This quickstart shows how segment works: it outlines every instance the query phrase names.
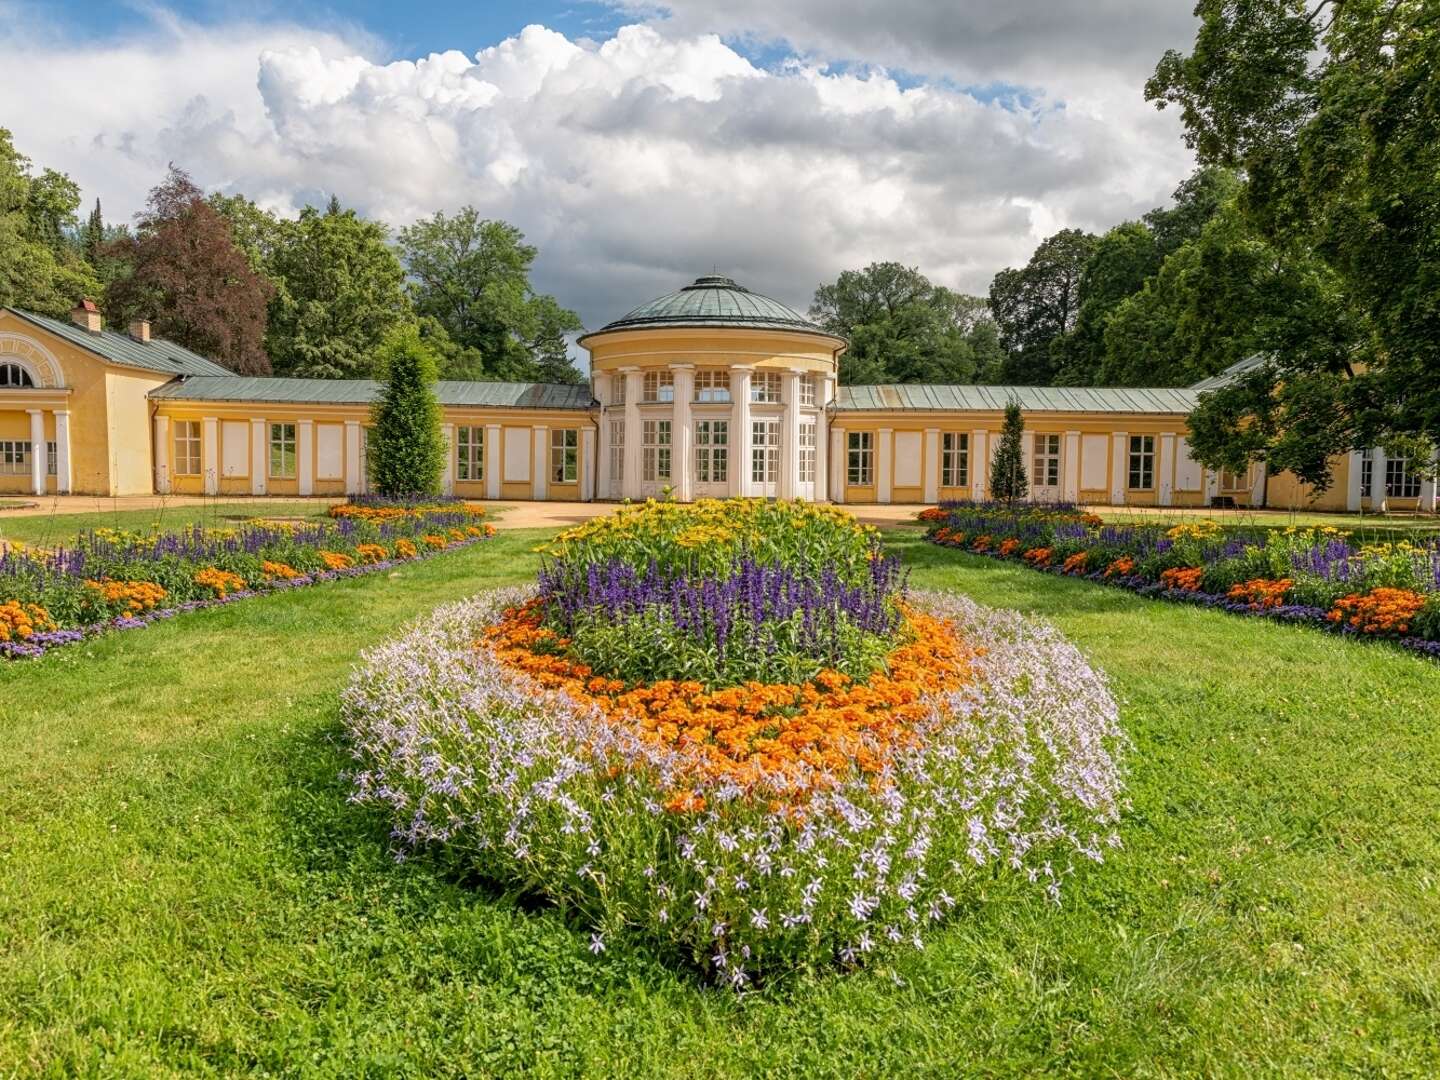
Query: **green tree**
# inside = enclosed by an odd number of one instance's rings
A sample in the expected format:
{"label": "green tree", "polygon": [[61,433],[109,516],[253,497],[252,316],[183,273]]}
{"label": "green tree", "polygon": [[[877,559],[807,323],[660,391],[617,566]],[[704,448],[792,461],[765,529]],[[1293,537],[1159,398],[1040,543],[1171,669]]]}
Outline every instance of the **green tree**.
{"label": "green tree", "polygon": [[432,495],[438,493],[446,452],[441,426],[442,412],[433,388],[437,377],[437,356],[413,326],[403,326],[391,331],[376,354],[383,373],[380,394],[372,408],[372,426],[368,446],[368,461],[371,480],[381,494],[392,497]]}
{"label": "green tree", "polygon": [[1081,273],[1079,288],[1080,305],[1073,328],[1050,343],[1055,369],[1055,382],[1060,385],[1083,386],[1103,381],[1101,372],[1105,356],[1105,334],[1107,325],[1116,308],[1129,297],[1139,292],[1160,266],[1161,260],[1156,239],[1151,229],[1139,222],[1128,222],[1112,229],[1098,240]]}
{"label": "green tree", "polygon": [[[1389,440],[1418,440],[1426,454],[1440,439],[1440,179],[1440,96],[1435,90],[1440,61],[1440,26],[1432,0],[1314,0],[1308,5],[1277,0],[1201,0],[1195,11],[1201,22],[1192,53],[1166,52],[1146,88],[1148,99],[1180,108],[1188,142],[1202,161],[1242,169],[1247,179],[1238,203],[1248,223],[1279,252],[1308,251],[1334,273],[1349,304],[1367,326],[1367,335],[1340,356],[1333,349],[1280,351],[1237,390],[1221,396],[1235,410],[1247,401],[1249,412],[1216,430],[1229,430],[1250,456],[1268,458],[1301,441],[1311,447],[1305,478],[1322,487],[1329,481],[1328,455]],[[1288,426],[1318,413],[1325,417],[1326,446]]]}
{"label": "green tree", "polygon": [[393,331],[413,320],[404,287],[404,271],[388,242],[385,225],[359,217],[354,210],[340,209],[334,200],[324,212],[307,206],[295,221],[280,221],[268,263],[277,292],[270,306],[266,344],[278,374],[319,378],[366,378],[377,374],[379,347]]}
{"label": "green tree", "polygon": [[261,209],[258,205],[241,194],[225,195],[217,191],[208,195],[207,202],[229,224],[235,242],[245,254],[253,270],[268,279],[273,277],[271,261],[282,240],[284,228],[282,221],[274,212]]}
{"label": "green tree", "polygon": [[434,320],[458,348],[447,351],[445,376],[523,381],[578,382],[581,374],[569,363],[565,337],[582,329],[580,317],[549,296],[535,293],[528,278],[537,253],[517,228],[504,222],[484,219],[469,205],[452,216],[439,212],[399,231],[399,243],[410,278],[410,294],[417,314]]}
{"label": "green tree", "polygon": [[827,331],[846,337],[851,344],[840,360],[840,381],[847,384],[896,382],[919,383],[973,383],[983,370],[994,375],[998,339],[985,300],[932,284],[918,269],[893,262],[873,263],[859,271],[843,271],[835,282],[818,287],[808,314]]}
{"label": "green tree", "polygon": [[78,222],[76,215],[80,200],[78,187],[64,175],[46,168],[38,177],[32,174],[30,160],[16,151],[9,131],[0,127],[0,306],[9,305],[62,318],[80,299],[100,296],[102,286],[92,268],[68,238]]}
{"label": "green tree", "polygon": [[1054,343],[1073,328],[1079,315],[1081,274],[1099,239],[1079,229],[1065,229],[1041,242],[1025,267],[1004,269],[995,276],[990,287],[990,308],[999,327],[1001,342],[1007,354],[1002,373],[1007,382],[1025,385],[1049,385],[1054,382],[1057,366]]}
{"label": "green tree", "polygon": [[1006,405],[1000,436],[990,465],[989,484],[991,498],[1011,503],[1025,498],[1028,493],[1028,482],[1023,447],[1024,421],[1020,405],[1012,399]]}

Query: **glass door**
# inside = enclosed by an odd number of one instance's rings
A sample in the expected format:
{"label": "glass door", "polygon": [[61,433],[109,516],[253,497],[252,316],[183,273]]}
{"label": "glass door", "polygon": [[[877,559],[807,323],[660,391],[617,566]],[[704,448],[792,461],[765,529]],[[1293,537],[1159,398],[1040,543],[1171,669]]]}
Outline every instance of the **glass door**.
{"label": "glass door", "polygon": [[773,499],[778,493],[778,478],[780,451],[780,431],[781,421],[777,419],[752,419],[751,495]]}

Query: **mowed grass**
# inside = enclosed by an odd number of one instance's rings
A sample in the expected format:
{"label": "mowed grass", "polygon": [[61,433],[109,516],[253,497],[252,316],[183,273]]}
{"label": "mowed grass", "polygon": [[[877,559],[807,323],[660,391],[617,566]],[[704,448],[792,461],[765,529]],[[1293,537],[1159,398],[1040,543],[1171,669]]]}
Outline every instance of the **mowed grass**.
{"label": "mowed grass", "polygon": [[558,913],[453,877],[428,857],[396,865],[386,852],[386,823],[346,803],[336,698],[359,651],[439,602],[532,574],[538,533],[514,533],[398,571],[247,601],[0,670],[0,1073],[166,1075],[187,1073],[355,1076],[958,1076],[1434,1075],[1440,1064],[1440,664],[1307,631],[1167,604],[924,545],[912,531],[891,534],[921,586],[959,589],[987,603],[1036,611],[1053,619],[1110,674],[1134,743],[1124,850],[1071,878],[1059,909],[1028,887],[999,877],[925,948],[883,968],[776,987],[739,999],[662,966],[637,947],[588,954],[589,936]]}
{"label": "mowed grass", "polygon": [[271,502],[261,499],[239,502],[177,503],[151,509],[113,511],[101,513],[67,513],[29,514],[0,518],[0,540],[47,546],[68,543],[80,532],[96,528],[149,532],[158,529],[171,530],[200,525],[207,528],[229,528],[257,517],[292,519],[316,519],[325,517],[330,506],[344,500],[337,499]]}
{"label": "mowed grass", "polygon": [[1119,524],[1172,524],[1210,520],[1227,527],[1268,528],[1272,529],[1326,527],[1351,532],[1360,539],[1373,534],[1385,539],[1396,533],[1411,533],[1420,536],[1434,536],[1440,529],[1440,517],[1431,513],[1400,512],[1387,514],[1326,512],[1269,509],[1161,508],[1115,507],[1084,507],[1108,522]]}

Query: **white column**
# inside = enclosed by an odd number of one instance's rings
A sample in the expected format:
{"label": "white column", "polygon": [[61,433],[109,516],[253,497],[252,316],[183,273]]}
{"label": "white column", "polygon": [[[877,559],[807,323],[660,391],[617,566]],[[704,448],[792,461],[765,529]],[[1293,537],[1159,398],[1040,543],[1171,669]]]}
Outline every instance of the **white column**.
{"label": "white column", "polygon": [[595,498],[597,470],[596,433],[594,426],[588,424],[580,429],[580,471],[581,485],[580,498],[587,503]]}
{"label": "white column", "polygon": [[1124,505],[1125,499],[1128,468],[1128,432],[1115,432],[1112,439],[1112,452],[1110,466],[1110,486],[1111,504],[1116,505]]}
{"label": "white column", "polygon": [[1213,504],[1213,500],[1219,495],[1219,482],[1218,473],[1212,470],[1206,469],[1204,472],[1204,479],[1205,501],[1207,506]]}
{"label": "white column", "polygon": [[61,494],[70,494],[73,486],[72,468],[70,454],[69,410],[55,410],[53,414],[55,422],[55,427],[57,482],[57,492]]}
{"label": "white column", "polygon": [[745,367],[735,367],[731,373],[732,392],[735,396],[732,408],[734,430],[730,440],[732,450],[731,489],[734,496],[748,496],[751,492],[751,389],[752,369]]}
{"label": "white column", "polygon": [[970,461],[970,475],[972,490],[972,499],[979,501],[984,500],[988,477],[987,435],[984,429],[976,429],[971,432]]}
{"label": "white column", "polygon": [[1081,435],[1079,431],[1067,431],[1065,435],[1063,468],[1064,482],[1063,496],[1066,501],[1078,503]]}
{"label": "white column", "polygon": [[844,427],[832,426],[830,433],[831,466],[830,483],[830,497],[834,503],[843,504],[845,500],[845,491],[847,460],[845,443],[846,433]]}
{"label": "white column", "polygon": [[883,504],[890,504],[892,497],[893,451],[893,428],[880,428],[877,433],[876,462],[876,502]]}
{"label": "white column", "polygon": [[1357,512],[1362,509],[1361,474],[1363,456],[1360,450],[1352,450],[1347,456],[1347,476],[1346,509],[1351,512]]}
{"label": "white column", "polygon": [[314,435],[313,420],[303,419],[297,423],[297,485],[299,496],[312,496],[314,489]]}
{"label": "white column", "polygon": [[486,424],[485,429],[485,444],[483,462],[486,498],[494,500],[500,498],[500,482],[501,474],[500,459],[501,453],[500,446],[501,424]]}
{"label": "white column", "polygon": [[1440,452],[1437,453],[1426,476],[1422,479],[1419,509],[1431,513],[1437,512],[1437,486],[1436,467],[1440,462]]}
{"label": "white column", "polygon": [[532,427],[532,497],[538,501],[545,501],[548,496],[549,467],[548,452],[549,429],[545,424]]}
{"label": "white column", "polygon": [[923,491],[922,498],[927,503],[935,503],[939,501],[940,461],[940,433],[938,428],[926,428],[924,435]]}
{"label": "white column", "polygon": [[622,498],[637,499],[641,497],[642,421],[639,405],[643,390],[643,374],[636,367],[621,368],[622,377],[626,379],[625,404],[625,422],[623,452],[624,461],[622,491]]}
{"label": "white column", "polygon": [[448,496],[455,494],[455,463],[456,459],[455,444],[455,425],[451,423],[441,424],[442,440],[444,447],[444,465],[442,475],[442,493]]}
{"label": "white column", "polygon": [[266,495],[268,435],[265,419],[252,419],[250,436],[251,464],[251,487],[253,495]]}
{"label": "white column", "polygon": [[791,499],[796,498],[798,491],[800,413],[800,387],[803,372],[799,369],[786,370],[782,378],[782,398],[784,409],[781,438],[780,471],[778,494],[780,498]]}
{"label": "white column", "polygon": [[692,501],[694,497],[694,457],[693,426],[691,404],[694,397],[694,367],[688,364],[672,364],[674,400],[672,422],[672,483],[675,488],[675,497],[682,502]]}
{"label": "white column", "polygon": [[592,393],[602,409],[611,404],[612,391],[611,386],[612,377],[608,372],[592,372]]}
{"label": "white column", "polygon": [[1265,493],[1266,479],[1268,475],[1268,466],[1261,462],[1257,469],[1252,488],[1250,506],[1255,507],[1265,506]]}
{"label": "white column", "polygon": [[31,470],[32,490],[35,495],[46,495],[47,460],[48,455],[44,429],[44,415],[42,409],[27,409],[30,418]]}
{"label": "white column", "polygon": [[170,423],[168,417],[157,414],[154,418],[153,430],[155,485],[157,494],[167,494],[171,491],[170,444]]}
{"label": "white column", "polygon": [[829,420],[830,378],[826,376],[819,379],[817,389],[816,435],[816,475],[813,498],[818,502],[831,497],[830,471],[832,464],[830,452]]}
{"label": "white column", "polygon": [[347,495],[360,494],[363,490],[363,479],[360,474],[360,421],[345,420],[345,491]]}
{"label": "white column", "polygon": [[1383,447],[1377,446],[1372,450],[1372,477],[1370,509],[1382,512],[1387,511],[1388,491],[1386,480],[1386,469],[1387,455]]}
{"label": "white column", "polygon": [[1027,428],[1022,432],[1021,447],[1021,469],[1029,484],[1029,499],[1035,499],[1033,488],[1037,481],[1034,472],[1034,433]]}
{"label": "white column", "polygon": [[1160,438],[1158,465],[1158,502],[1160,506],[1170,506],[1173,502],[1173,486],[1175,455],[1175,437],[1173,433],[1161,433]]}
{"label": "white column", "polygon": [[205,494],[213,495],[218,492],[219,465],[219,429],[217,417],[205,417],[202,421],[203,437],[202,441],[203,469],[203,489]]}

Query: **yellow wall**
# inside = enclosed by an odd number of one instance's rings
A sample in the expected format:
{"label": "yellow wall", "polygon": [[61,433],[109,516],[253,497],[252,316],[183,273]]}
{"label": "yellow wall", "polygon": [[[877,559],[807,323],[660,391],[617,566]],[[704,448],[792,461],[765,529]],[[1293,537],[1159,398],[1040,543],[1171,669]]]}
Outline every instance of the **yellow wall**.
{"label": "yellow wall", "polygon": [[583,339],[584,346],[590,351],[592,371],[611,372],[621,366],[662,367],[677,363],[691,363],[697,367],[722,367],[736,365],[754,365],[758,368],[798,368],[823,374],[835,372],[837,350],[843,346],[843,341],[824,335],[801,332],[729,329],[708,331],[692,329],[660,330],[651,329],[595,333]]}

